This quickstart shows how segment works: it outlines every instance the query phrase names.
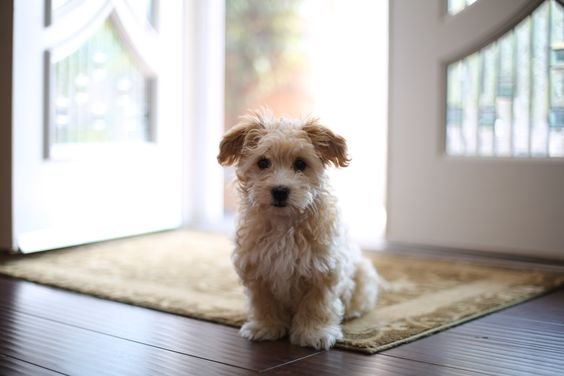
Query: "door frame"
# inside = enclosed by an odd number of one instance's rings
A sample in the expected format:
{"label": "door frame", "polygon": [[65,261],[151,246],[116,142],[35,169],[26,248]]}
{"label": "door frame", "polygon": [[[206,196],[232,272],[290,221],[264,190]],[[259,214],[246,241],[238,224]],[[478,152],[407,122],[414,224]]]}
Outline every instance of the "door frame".
{"label": "door frame", "polygon": [[0,250],[5,249],[13,249],[13,226],[12,221],[13,217],[12,194],[12,80],[12,74],[13,12],[13,1],[0,1],[0,119],[0,140]]}

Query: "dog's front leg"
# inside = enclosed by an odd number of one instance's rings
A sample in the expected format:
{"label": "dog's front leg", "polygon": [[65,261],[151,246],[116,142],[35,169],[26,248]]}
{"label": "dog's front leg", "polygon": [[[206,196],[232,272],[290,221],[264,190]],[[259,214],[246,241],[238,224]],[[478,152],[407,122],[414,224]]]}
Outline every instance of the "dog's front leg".
{"label": "dog's front leg", "polygon": [[274,297],[268,288],[258,283],[254,283],[245,289],[248,301],[248,321],[241,327],[240,332],[242,336],[251,340],[276,340],[285,336],[288,331],[290,320],[290,314],[282,305],[277,303]]}
{"label": "dog's front leg", "polygon": [[334,345],[336,341],[342,339],[342,333],[340,325],[344,312],[344,308],[339,296],[326,287],[311,286],[310,290],[303,296],[297,308],[293,318],[290,336],[290,341],[294,344],[302,346],[308,346],[318,349],[328,349]]}

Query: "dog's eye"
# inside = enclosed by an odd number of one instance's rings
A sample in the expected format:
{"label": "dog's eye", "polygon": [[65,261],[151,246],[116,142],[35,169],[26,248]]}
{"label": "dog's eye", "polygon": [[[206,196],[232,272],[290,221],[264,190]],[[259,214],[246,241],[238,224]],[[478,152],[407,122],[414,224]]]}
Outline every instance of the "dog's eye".
{"label": "dog's eye", "polygon": [[257,166],[262,170],[266,169],[270,167],[270,161],[266,158],[262,158],[257,162]]}
{"label": "dog's eye", "polygon": [[305,161],[299,158],[295,160],[293,166],[296,171],[303,171],[306,169],[307,165]]}

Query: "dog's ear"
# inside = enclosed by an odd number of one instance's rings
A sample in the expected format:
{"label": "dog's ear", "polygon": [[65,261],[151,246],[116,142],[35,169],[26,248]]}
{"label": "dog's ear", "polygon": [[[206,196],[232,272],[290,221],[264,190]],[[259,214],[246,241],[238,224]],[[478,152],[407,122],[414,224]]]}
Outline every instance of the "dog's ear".
{"label": "dog's ear", "polygon": [[337,167],[345,167],[349,165],[350,159],[348,158],[346,140],[342,137],[333,133],[331,130],[319,124],[318,119],[309,119],[303,127],[304,130],[314,146],[323,164],[326,165],[330,163]]}
{"label": "dog's ear", "polygon": [[239,161],[246,148],[253,148],[257,143],[262,134],[262,131],[265,129],[260,117],[251,115],[242,117],[239,123],[228,130],[221,141],[220,146],[219,154],[217,158],[218,162],[222,165],[232,165]]}

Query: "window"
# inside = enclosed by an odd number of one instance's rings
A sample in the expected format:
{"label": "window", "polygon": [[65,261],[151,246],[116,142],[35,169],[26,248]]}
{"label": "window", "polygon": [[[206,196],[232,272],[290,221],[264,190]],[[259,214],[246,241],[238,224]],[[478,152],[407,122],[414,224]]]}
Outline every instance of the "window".
{"label": "window", "polygon": [[[271,108],[275,115],[289,117],[315,116],[320,118],[323,123],[347,139],[352,159],[351,166],[341,170],[332,170],[332,183],[338,195],[352,233],[360,239],[373,239],[383,233],[385,222],[384,197],[386,156],[387,70],[387,33],[388,11],[386,1],[305,0],[269,1],[255,0],[226,0],[225,71],[225,127],[229,128],[237,122],[237,117],[248,110],[265,105]],[[237,209],[232,170],[226,170],[224,210],[228,216]]]}
{"label": "window", "polygon": [[557,1],[544,1],[535,11],[502,37],[478,51],[447,66],[446,151],[450,155],[512,157],[564,157],[564,8]]}

